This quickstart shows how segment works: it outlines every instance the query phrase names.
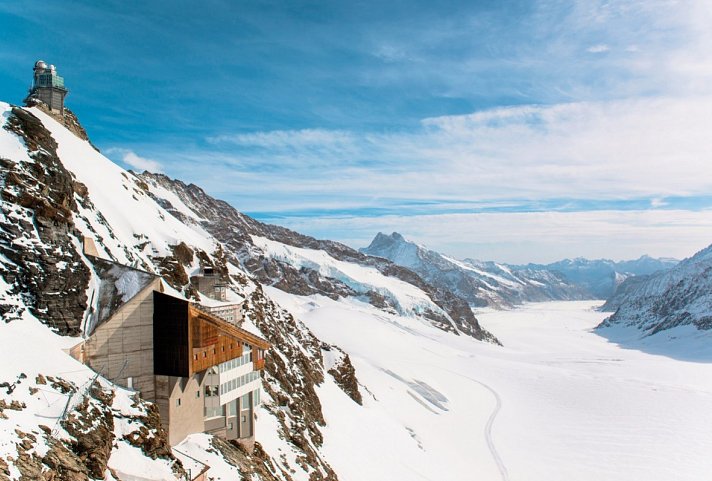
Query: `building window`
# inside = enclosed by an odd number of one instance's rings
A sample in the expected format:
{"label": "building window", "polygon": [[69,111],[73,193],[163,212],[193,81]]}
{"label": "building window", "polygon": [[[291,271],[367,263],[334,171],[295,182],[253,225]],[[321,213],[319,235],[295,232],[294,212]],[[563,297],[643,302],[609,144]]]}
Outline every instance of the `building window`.
{"label": "building window", "polygon": [[129,389],[133,389],[133,377],[128,377],[127,380],[127,388]]}
{"label": "building window", "polygon": [[198,355],[196,354],[194,354],[194,360],[197,360],[198,359]]}
{"label": "building window", "polygon": [[176,404],[176,407],[179,407],[181,404],[181,400],[182,399],[178,398],[176,400],[175,406]]}
{"label": "building window", "polygon": [[197,390],[196,393],[196,398],[200,398],[200,390]]}

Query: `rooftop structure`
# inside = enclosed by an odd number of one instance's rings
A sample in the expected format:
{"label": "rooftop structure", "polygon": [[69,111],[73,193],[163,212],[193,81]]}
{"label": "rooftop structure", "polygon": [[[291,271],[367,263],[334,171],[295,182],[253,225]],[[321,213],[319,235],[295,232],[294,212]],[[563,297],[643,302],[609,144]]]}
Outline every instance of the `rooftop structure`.
{"label": "rooftop structure", "polygon": [[227,284],[215,270],[213,267],[206,266],[201,269],[200,275],[191,278],[191,282],[197,285],[198,291],[215,300],[224,302],[227,298]]}
{"label": "rooftop structure", "polygon": [[28,99],[34,99],[43,102],[52,112],[64,114],[64,99],[68,92],[64,84],[64,78],[58,75],[54,65],[48,65],[42,60],[38,60],[33,68],[34,73],[32,86],[29,92]]}

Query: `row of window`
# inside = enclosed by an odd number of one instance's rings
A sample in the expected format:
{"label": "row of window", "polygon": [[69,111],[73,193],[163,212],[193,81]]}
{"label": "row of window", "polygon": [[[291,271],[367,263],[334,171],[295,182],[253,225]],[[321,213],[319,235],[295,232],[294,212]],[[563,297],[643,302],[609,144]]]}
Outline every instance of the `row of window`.
{"label": "row of window", "polygon": [[230,381],[220,384],[220,396],[227,393],[253,381],[259,379],[260,375],[259,371],[252,371],[248,373]]}
{"label": "row of window", "polygon": [[219,365],[219,371],[222,373],[234,369],[250,362],[252,362],[252,351],[249,346],[245,344],[243,349],[248,350],[241,357],[233,359]]}

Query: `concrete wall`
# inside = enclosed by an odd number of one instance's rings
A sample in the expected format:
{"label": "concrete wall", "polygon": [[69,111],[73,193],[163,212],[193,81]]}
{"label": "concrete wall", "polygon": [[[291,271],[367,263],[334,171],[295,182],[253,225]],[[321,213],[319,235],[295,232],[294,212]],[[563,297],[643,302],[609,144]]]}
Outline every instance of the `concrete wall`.
{"label": "concrete wall", "polygon": [[138,390],[143,398],[151,401],[155,399],[153,355],[153,289],[160,289],[160,279],[158,278],[122,307],[109,319],[97,327],[94,332],[84,343],[84,357],[91,368],[121,386],[128,387],[130,381],[132,389]]}
{"label": "concrete wall", "polygon": [[239,326],[242,324],[242,308],[241,304],[228,304],[230,305],[216,306],[202,306],[201,308],[214,315],[219,317],[232,324]]}
{"label": "concrete wall", "polygon": [[252,438],[254,434],[253,393],[251,392],[244,395],[239,399],[239,438]]}
{"label": "concrete wall", "polygon": [[198,290],[202,293],[213,299],[220,301],[226,301],[226,285],[224,281],[217,276],[197,276]]}
{"label": "concrete wall", "polygon": [[57,89],[51,88],[43,88],[39,87],[35,92],[35,96],[40,100],[46,104],[52,111],[61,113],[63,110],[63,104],[65,93]]}
{"label": "concrete wall", "polygon": [[167,430],[169,442],[172,446],[181,442],[187,435],[204,431],[203,403],[204,377],[200,374],[196,374],[188,378],[181,378],[170,376],[156,376],[156,403],[159,409],[163,427]]}

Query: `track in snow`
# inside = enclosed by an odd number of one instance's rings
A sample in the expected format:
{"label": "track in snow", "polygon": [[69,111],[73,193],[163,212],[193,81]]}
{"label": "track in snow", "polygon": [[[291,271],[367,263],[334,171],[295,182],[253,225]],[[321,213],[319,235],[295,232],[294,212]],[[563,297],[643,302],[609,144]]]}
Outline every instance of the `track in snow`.
{"label": "track in snow", "polygon": [[508,471],[495,446],[492,436],[492,427],[497,416],[502,406],[501,398],[498,392],[484,382],[478,380],[450,370],[445,370],[476,383],[480,385],[490,392],[495,398],[496,404],[485,426],[484,433],[487,444],[490,451],[500,473],[502,481],[509,481]]}

